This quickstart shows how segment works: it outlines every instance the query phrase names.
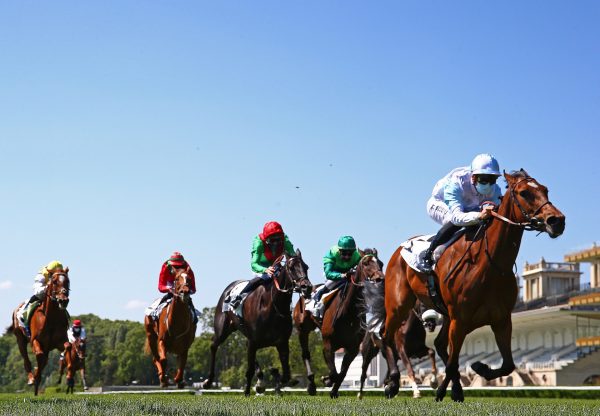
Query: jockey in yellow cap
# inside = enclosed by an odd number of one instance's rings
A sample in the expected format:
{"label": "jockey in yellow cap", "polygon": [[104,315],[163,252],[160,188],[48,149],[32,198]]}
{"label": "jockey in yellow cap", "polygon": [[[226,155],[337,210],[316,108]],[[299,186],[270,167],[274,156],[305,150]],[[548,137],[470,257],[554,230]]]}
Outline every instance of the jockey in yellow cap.
{"label": "jockey in yellow cap", "polygon": [[29,336],[29,324],[32,313],[41,302],[44,299],[46,287],[51,276],[54,273],[63,271],[63,265],[58,260],[53,260],[41,269],[34,278],[34,282],[33,286],[34,292],[33,296],[22,307],[20,317],[22,320],[23,326],[28,336]]}

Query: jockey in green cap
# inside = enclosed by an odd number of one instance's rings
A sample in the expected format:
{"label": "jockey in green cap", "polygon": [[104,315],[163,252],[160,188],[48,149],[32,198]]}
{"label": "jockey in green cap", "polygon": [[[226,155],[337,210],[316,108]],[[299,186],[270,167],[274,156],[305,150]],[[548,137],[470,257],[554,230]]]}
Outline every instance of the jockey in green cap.
{"label": "jockey in green cap", "polygon": [[347,272],[354,268],[360,262],[361,256],[358,250],[354,238],[350,236],[342,236],[338,241],[337,245],[333,246],[323,258],[324,266],[324,272],[327,282],[314,292],[312,301],[313,305],[307,305],[307,309],[312,309],[313,314],[317,319],[321,319],[324,309],[324,305],[320,303],[321,297],[330,291],[342,285],[345,281],[347,277]]}

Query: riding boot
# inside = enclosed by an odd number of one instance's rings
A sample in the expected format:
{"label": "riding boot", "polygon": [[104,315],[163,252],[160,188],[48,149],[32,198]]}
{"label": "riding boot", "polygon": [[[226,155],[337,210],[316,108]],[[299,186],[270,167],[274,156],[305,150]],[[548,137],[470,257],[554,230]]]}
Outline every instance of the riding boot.
{"label": "riding boot", "polygon": [[262,284],[266,279],[264,278],[265,274],[256,277],[249,281],[241,292],[229,302],[231,307],[236,308],[239,304],[244,295],[250,293]]}
{"label": "riding boot", "polygon": [[449,222],[442,226],[438,232],[433,238],[428,249],[425,252],[421,262],[420,267],[423,271],[427,273],[431,273],[434,264],[433,255],[434,252],[437,247],[447,242],[457,230],[461,228],[461,227]]}
{"label": "riding boot", "polygon": [[192,315],[193,315],[194,321],[193,320],[194,325],[196,325],[198,321],[198,316],[196,312],[196,309],[190,296],[188,304],[189,308],[190,307]]}
{"label": "riding boot", "polygon": [[164,303],[166,302],[173,297],[173,294],[170,292],[164,295],[159,304],[159,305]]}

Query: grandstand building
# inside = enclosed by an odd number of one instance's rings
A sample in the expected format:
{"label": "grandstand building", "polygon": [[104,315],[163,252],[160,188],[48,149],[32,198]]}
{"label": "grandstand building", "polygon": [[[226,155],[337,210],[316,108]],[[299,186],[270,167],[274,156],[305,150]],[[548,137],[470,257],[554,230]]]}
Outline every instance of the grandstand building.
{"label": "grandstand building", "polygon": [[[472,371],[470,365],[479,360],[493,367],[499,367],[502,360],[490,327],[480,328],[468,335],[461,351],[460,364],[463,385],[477,387],[490,385],[497,386],[571,386],[600,384],[600,248],[594,244],[592,248],[566,255],[563,262],[548,262],[543,258],[537,263],[532,264],[526,263],[523,270],[523,296],[515,307],[512,318],[513,325],[512,348],[516,369],[510,376],[488,382]],[[382,386],[387,370],[385,360],[380,354],[371,361],[368,371],[366,385],[371,387]],[[362,359],[359,354],[349,369],[344,385],[348,387],[359,387]],[[426,383],[432,368],[429,358],[413,362],[415,373]],[[580,263],[590,263],[590,283],[581,285]],[[437,331],[427,336],[427,345],[432,347]],[[438,357],[437,364],[439,373],[443,375],[444,365]],[[402,374],[401,384],[408,386],[405,370]],[[341,364],[341,353],[336,358],[336,364]]]}

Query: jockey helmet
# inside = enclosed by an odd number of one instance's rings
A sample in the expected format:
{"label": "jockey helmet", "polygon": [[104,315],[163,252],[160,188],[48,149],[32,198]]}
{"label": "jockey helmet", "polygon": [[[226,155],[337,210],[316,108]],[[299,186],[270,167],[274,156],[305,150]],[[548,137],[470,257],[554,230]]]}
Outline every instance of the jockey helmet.
{"label": "jockey helmet", "polygon": [[174,252],[171,256],[168,261],[169,265],[177,267],[179,266],[183,266],[187,263],[186,262],[183,256],[180,252]]}
{"label": "jockey helmet", "polygon": [[50,272],[61,271],[63,270],[63,266],[59,261],[55,260],[47,264],[46,269]]}
{"label": "jockey helmet", "polygon": [[435,310],[431,309],[427,309],[422,315],[422,319],[425,320],[423,321],[432,319],[437,321],[440,317],[438,313]]}
{"label": "jockey helmet", "polygon": [[472,175],[492,175],[499,176],[501,175],[498,161],[495,158],[495,157],[489,154],[478,154],[473,160],[470,167]]}
{"label": "jockey helmet", "polygon": [[351,236],[342,236],[338,241],[337,245],[340,250],[356,250],[356,244],[354,238]]}
{"label": "jockey helmet", "polygon": [[73,321],[73,327],[74,327],[78,328],[82,326],[81,320],[77,319]]}
{"label": "jockey helmet", "polygon": [[263,228],[263,231],[260,236],[261,240],[265,241],[270,237],[278,234],[282,236],[283,236],[284,232],[282,227],[279,223],[274,221],[270,221],[265,224]]}

